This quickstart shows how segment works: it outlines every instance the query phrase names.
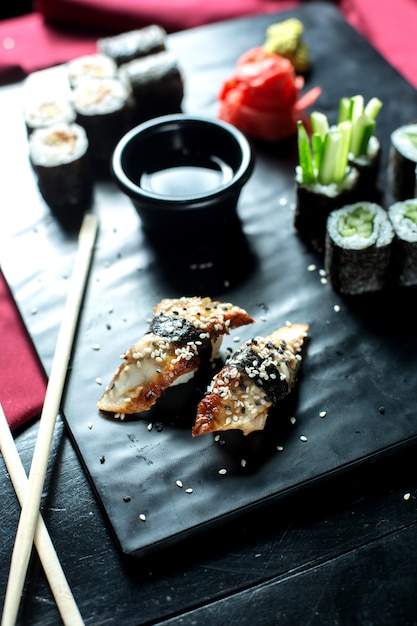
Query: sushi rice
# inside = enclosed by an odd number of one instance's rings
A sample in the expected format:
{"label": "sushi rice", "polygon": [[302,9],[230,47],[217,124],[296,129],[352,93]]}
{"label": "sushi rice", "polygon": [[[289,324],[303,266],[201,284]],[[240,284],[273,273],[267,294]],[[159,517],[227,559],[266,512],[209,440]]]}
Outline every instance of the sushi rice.
{"label": "sushi rice", "polygon": [[327,222],[325,253],[325,267],[328,277],[335,289],[345,294],[353,295],[370,292],[378,291],[386,286],[390,277],[392,246],[394,231],[387,212],[378,204],[369,202],[358,202],[330,212]]}
{"label": "sushi rice", "polygon": [[394,259],[395,275],[397,283],[403,286],[411,286],[417,284],[417,198],[413,198],[405,201],[399,201],[391,205],[388,209],[388,213],[395,232],[394,249]]}

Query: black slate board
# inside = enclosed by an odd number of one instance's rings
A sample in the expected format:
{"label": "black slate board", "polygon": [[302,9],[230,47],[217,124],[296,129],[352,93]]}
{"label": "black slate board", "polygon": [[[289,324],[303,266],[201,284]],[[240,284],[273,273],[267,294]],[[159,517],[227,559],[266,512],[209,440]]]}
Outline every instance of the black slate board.
{"label": "black slate board", "polygon": [[[340,297],[321,277],[322,259],[307,249],[292,231],[293,174],[297,156],[295,140],[275,145],[254,143],[256,168],[239,201],[241,232],[215,233],[184,255],[161,254],[150,245],[131,206],[108,179],[97,184],[93,211],[100,216],[100,231],[63,404],[63,414],[119,545],[126,554],[141,554],[183,538],[246,510],[414,442],[417,436],[415,400],[417,373],[416,299],[414,289],[351,299]],[[94,407],[103,390],[96,379],[108,382],[119,362],[119,355],[146,330],[153,305],[162,298],[195,294],[228,300],[244,307],[257,320],[254,326],[234,331],[222,346],[232,348],[252,335],[267,333],[289,321],[310,323],[310,338],[299,384],[262,441],[252,438],[242,450],[235,441],[219,446],[211,436],[192,439],[188,425],[173,426],[154,410],[146,419],[122,422],[104,419]],[[323,90],[316,107],[335,119],[339,97],[362,93],[366,99],[377,95],[385,103],[378,119],[378,135],[382,143],[381,186],[384,193],[390,131],[414,117],[417,105],[417,92],[343,21],[336,8],[326,3],[308,3],[296,11],[214,25],[171,36],[170,45],[177,54],[186,80],[185,112],[216,115],[216,95],[222,80],[231,74],[239,54],[263,41],[267,25],[293,15],[302,19],[314,66],[305,89],[318,84]],[[75,236],[62,230],[42,203],[25,156],[24,132],[18,131],[22,148],[10,162],[21,170],[25,200],[19,199],[20,210],[28,218],[3,256],[3,266],[45,367],[49,369],[75,249]],[[14,187],[6,180],[3,192],[8,203],[16,203]],[[10,108],[22,96],[18,88],[3,96]],[[62,68],[52,69],[53,75],[62,78]],[[27,259],[28,251],[32,262],[16,263],[16,259]],[[244,469],[240,461],[244,455],[248,463]],[[384,204],[390,203],[389,193],[384,194]],[[316,271],[308,271],[309,264],[316,264]]]}

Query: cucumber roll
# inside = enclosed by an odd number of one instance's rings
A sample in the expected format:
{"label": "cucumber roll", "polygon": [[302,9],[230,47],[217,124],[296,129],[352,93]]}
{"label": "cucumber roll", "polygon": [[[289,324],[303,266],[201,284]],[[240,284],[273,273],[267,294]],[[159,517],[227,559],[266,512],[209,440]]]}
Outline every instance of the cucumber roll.
{"label": "cucumber roll", "polygon": [[106,55],[98,53],[96,54],[86,55],[73,59],[67,63],[67,71],[69,83],[71,88],[75,88],[81,81],[94,79],[113,78],[117,78],[117,66],[114,60]]}
{"label": "cucumber roll", "polygon": [[386,211],[377,204],[368,202],[358,202],[333,211],[327,221],[325,253],[325,268],[328,278],[335,289],[341,293],[349,295],[355,295],[378,291],[384,288],[389,281],[394,231]]}
{"label": "cucumber roll", "polygon": [[140,58],[166,50],[166,41],[167,33],[160,25],[153,24],[148,26],[116,35],[98,39],[97,44],[97,48],[99,52],[113,59],[116,63],[119,66],[134,59]]}
{"label": "cucumber roll", "polygon": [[74,216],[82,214],[91,202],[93,187],[93,182],[88,151],[88,140],[84,129],[75,123],[71,124],[61,123],[49,128],[35,129],[29,137],[29,157],[34,170],[37,176],[39,189],[45,201],[57,216],[68,221]]}
{"label": "cucumber roll", "polygon": [[388,210],[389,217],[393,226],[395,234],[393,249],[393,261],[395,277],[397,283],[402,286],[408,286],[417,285],[417,198],[413,198],[405,201],[399,201],[391,205]]}
{"label": "cucumber roll", "polygon": [[417,123],[402,126],[396,129],[391,135],[391,140],[388,165],[388,183],[393,196],[398,200],[406,200],[415,196],[417,155]]}
{"label": "cucumber roll", "polygon": [[86,131],[89,143],[90,154],[94,163],[107,170],[113,150],[119,139],[130,128],[130,113],[129,92],[126,86],[118,79],[107,78],[83,81],[73,90],[73,97],[74,105],[77,115],[77,121]]}

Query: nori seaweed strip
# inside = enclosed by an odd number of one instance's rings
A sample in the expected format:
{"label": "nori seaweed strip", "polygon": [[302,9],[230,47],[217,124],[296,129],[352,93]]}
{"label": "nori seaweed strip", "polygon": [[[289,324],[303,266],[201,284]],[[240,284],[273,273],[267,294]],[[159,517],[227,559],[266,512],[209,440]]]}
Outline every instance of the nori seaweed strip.
{"label": "nori seaweed strip", "polygon": [[179,346],[189,343],[195,343],[199,348],[198,352],[200,353],[211,347],[211,341],[209,337],[201,337],[205,334],[184,318],[176,316],[169,316],[162,314],[153,318],[150,324],[150,331],[156,335],[166,338],[172,343]]}
{"label": "nori seaweed strip", "polygon": [[353,159],[349,159],[349,164],[358,170],[359,174],[358,186],[357,187],[359,200],[376,202],[381,198],[381,193],[378,187],[378,178],[380,169],[382,149],[380,141],[376,136],[372,136],[369,145],[373,152],[369,150],[367,155],[357,157]]}
{"label": "nori seaweed strip", "polygon": [[393,274],[395,282],[399,285],[403,287],[417,285],[417,224],[410,219],[404,216],[404,212],[408,206],[414,207],[417,212],[417,199],[410,199],[404,202],[399,202],[395,203],[389,207],[388,212],[389,216],[394,228],[395,236],[393,243]]}
{"label": "nori seaweed strip", "polygon": [[[236,351],[226,362],[226,366],[234,366],[240,371],[248,375],[246,371],[251,371],[251,380],[266,392],[268,401],[275,404],[289,393],[289,388],[288,381],[284,379],[280,380],[279,371],[280,354],[282,354],[283,350],[269,341],[267,345],[271,352],[267,359],[261,358],[259,354],[252,349],[251,345],[245,344],[240,347]],[[261,362],[264,375],[261,377],[258,372]]]}
{"label": "nori seaweed strip", "polygon": [[184,93],[184,81],[174,54],[165,51],[132,61],[122,65],[119,70],[120,79],[131,89],[136,108],[135,117],[137,123],[161,115],[180,112]]}
{"label": "nori seaweed strip", "polygon": [[409,199],[415,197],[416,181],[417,149],[417,124],[411,124],[400,127],[391,134],[391,143],[389,152],[387,176],[389,188],[396,199],[401,200]]}
{"label": "nori seaweed strip", "polygon": [[93,182],[89,156],[86,154],[72,162],[50,167],[33,164],[33,168],[38,178],[38,185],[40,192],[48,206],[60,217],[64,217],[67,212],[72,210],[85,210],[90,205],[92,198]]}

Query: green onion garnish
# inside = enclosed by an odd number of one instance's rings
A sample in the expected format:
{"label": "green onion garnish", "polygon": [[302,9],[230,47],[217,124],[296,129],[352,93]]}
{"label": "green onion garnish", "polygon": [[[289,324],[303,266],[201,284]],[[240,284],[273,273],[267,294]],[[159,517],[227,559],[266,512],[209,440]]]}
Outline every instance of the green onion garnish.
{"label": "green onion garnish", "polygon": [[330,127],[327,117],[324,113],[317,111],[311,113],[310,118],[312,133],[310,146],[308,134],[302,122],[298,121],[298,140],[299,162],[302,173],[302,183],[307,184],[318,182],[325,185],[333,183],[338,184],[344,180],[347,169],[349,156],[356,158],[367,153],[369,141],[375,130],[377,116],[382,106],[382,102],[376,97],[371,98],[365,107],[363,95],[357,95],[352,97],[341,98],[339,102],[338,121],[336,127]]}

